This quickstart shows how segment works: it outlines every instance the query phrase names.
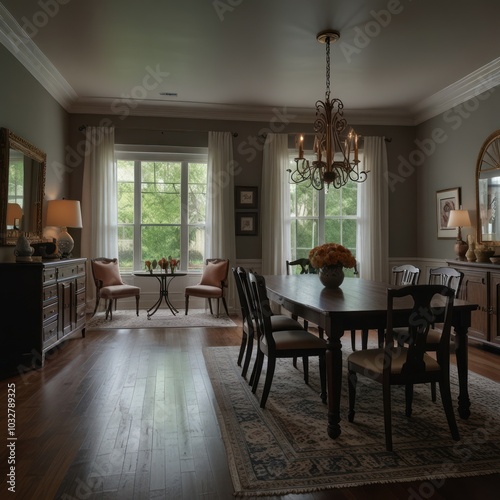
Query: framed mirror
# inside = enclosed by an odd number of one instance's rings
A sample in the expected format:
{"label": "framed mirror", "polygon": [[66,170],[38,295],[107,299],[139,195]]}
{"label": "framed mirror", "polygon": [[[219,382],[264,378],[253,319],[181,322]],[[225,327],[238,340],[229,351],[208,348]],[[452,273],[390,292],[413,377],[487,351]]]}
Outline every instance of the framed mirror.
{"label": "framed mirror", "polygon": [[5,128],[0,128],[0,245],[15,245],[20,230],[26,233],[31,242],[42,241],[42,210],[44,198],[46,169],[46,154],[32,144]]}
{"label": "framed mirror", "polygon": [[500,207],[500,130],[496,130],[486,139],[481,148],[478,156],[476,170],[476,203],[477,225],[477,242],[483,244],[491,246],[500,246],[500,215],[499,211]]}

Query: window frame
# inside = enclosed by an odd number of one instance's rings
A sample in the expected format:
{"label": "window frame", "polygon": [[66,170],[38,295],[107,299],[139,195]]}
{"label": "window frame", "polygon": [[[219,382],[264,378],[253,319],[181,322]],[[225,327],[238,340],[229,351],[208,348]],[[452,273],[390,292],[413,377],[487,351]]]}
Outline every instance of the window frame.
{"label": "window frame", "polygon": [[[326,231],[325,224],[327,220],[339,220],[342,226],[342,221],[349,220],[354,220],[356,225],[356,247],[357,245],[357,228],[359,221],[359,201],[356,205],[356,214],[352,215],[348,215],[332,216],[326,215],[326,188],[321,190],[315,190],[318,193],[316,210],[317,216],[298,217],[290,215],[290,247],[292,260],[297,258],[297,244],[296,231],[292,231],[291,225],[298,220],[306,220],[317,221],[318,240],[317,245],[326,244],[325,235]],[[290,165],[295,165],[296,151],[289,148],[289,157]],[[311,162],[314,155],[313,151],[305,151],[305,156]],[[363,163],[363,151],[359,150],[359,157],[360,163]],[[350,248],[350,249],[356,258],[356,248]],[[296,207],[291,207],[291,213],[296,213]],[[295,183],[289,181],[289,187]],[[295,242],[292,241],[292,238],[295,233]],[[338,241],[337,243],[344,245],[343,241]],[[291,193],[289,189],[290,197],[291,199]],[[314,190],[311,185],[310,189]]]}
{"label": "window frame", "polygon": [[203,224],[189,224],[187,211],[188,185],[188,163],[207,163],[207,190],[208,188],[208,147],[186,147],[121,145],[115,144],[115,158],[116,166],[120,160],[134,161],[134,223],[119,223],[117,227],[133,227],[134,238],[133,247],[133,269],[122,274],[126,274],[139,269],[143,269],[141,241],[142,228],[146,226],[158,226],[158,224],[145,224],[141,222],[141,183],[141,162],[181,162],[181,219],[180,223],[162,225],[167,226],[180,226],[181,235],[180,239],[181,255],[179,256],[181,265],[180,270],[187,271],[189,244],[189,227],[207,227],[207,221]]}

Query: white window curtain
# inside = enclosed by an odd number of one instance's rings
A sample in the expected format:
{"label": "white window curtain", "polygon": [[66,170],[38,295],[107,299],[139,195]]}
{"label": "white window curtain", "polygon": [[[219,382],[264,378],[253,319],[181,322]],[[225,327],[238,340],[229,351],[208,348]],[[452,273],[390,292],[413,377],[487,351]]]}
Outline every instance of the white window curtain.
{"label": "white window curtain", "polygon": [[[236,266],[234,202],[234,167],[232,134],[228,132],[209,132],[208,143],[208,174],[205,252],[206,258],[227,258],[230,262],[230,268]],[[233,280],[230,272],[228,279],[228,286],[227,301],[230,308],[234,308],[234,294]]]}
{"label": "white window curtain", "polygon": [[261,218],[262,224],[262,275],[276,275],[285,274],[286,270],[285,261],[291,257],[290,227],[290,211],[288,177],[289,162],[288,153],[288,136],[284,134],[278,134],[268,133],[264,146],[261,189],[262,195],[262,202],[261,213],[266,215]]}
{"label": "white window curtain", "polygon": [[82,255],[89,259],[99,257],[118,258],[117,212],[117,184],[116,165],[114,159],[114,128],[102,127],[91,127],[87,126],[82,195]]}
{"label": "white window curtain", "polygon": [[385,281],[389,280],[388,259],[389,236],[388,187],[386,179],[386,175],[388,168],[385,137],[364,137],[364,167],[369,173],[366,181],[358,185],[358,205],[357,246],[356,253],[361,278],[377,281]]}

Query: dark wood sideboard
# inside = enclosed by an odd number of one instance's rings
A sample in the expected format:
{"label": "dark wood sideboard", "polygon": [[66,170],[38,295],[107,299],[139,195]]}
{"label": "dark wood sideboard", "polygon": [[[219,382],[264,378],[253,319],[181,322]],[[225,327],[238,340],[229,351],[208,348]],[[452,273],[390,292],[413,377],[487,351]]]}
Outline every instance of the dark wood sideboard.
{"label": "dark wood sideboard", "polygon": [[456,268],[464,273],[464,277],[459,298],[478,304],[478,309],[472,312],[472,319],[471,326],[468,331],[469,337],[479,341],[486,345],[500,347],[500,264],[494,264],[452,260],[447,261],[448,266]]}
{"label": "dark wood sideboard", "polygon": [[2,373],[19,374],[29,369],[43,366],[47,352],[65,340],[72,334],[79,333],[84,337],[86,321],[86,258],[20,263],[0,263],[0,357]]}

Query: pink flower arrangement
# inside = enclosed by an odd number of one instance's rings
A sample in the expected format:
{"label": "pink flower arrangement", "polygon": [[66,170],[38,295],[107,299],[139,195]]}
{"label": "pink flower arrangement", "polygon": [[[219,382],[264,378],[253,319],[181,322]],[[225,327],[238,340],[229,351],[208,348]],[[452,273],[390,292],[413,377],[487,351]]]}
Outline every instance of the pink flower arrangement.
{"label": "pink flower arrangement", "polygon": [[318,269],[330,266],[341,266],[347,268],[353,268],[356,264],[356,260],[350,251],[342,245],[334,243],[327,243],[314,247],[309,253],[309,260],[312,267]]}

